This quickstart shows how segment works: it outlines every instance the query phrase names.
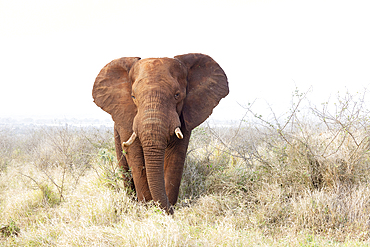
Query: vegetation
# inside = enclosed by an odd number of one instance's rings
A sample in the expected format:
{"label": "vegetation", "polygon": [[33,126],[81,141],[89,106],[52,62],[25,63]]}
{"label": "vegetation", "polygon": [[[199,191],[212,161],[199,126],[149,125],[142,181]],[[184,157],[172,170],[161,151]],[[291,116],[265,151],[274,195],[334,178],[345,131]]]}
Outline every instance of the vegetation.
{"label": "vegetation", "polygon": [[246,107],[246,115],[236,127],[211,127],[204,125],[194,130],[187,157],[179,199],[174,216],[165,215],[154,203],[144,204],[138,203],[132,193],[124,188],[115,156],[113,134],[110,128],[79,128],[70,126],[17,129],[5,126],[0,131],[0,245],[5,246],[257,246],[370,246],[370,188],[369,117],[364,101],[364,95],[352,95],[348,93],[318,107],[310,105],[305,94],[294,91],[291,110],[279,117],[271,110],[270,116],[265,117],[255,113],[251,104]]}

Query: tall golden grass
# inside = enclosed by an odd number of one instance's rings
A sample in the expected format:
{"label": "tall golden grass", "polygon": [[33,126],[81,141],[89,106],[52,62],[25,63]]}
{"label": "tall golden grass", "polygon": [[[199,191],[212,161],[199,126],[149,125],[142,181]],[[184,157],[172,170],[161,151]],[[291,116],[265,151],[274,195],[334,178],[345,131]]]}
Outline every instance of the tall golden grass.
{"label": "tall golden grass", "polygon": [[272,112],[271,117],[263,117],[253,112],[250,106],[246,109],[249,115],[236,127],[211,127],[204,125],[194,130],[188,152],[179,199],[174,216],[165,215],[154,203],[138,203],[133,192],[124,188],[115,155],[112,129],[106,128],[47,127],[39,128],[10,128],[5,126],[0,131],[0,245],[5,246],[257,246],[368,246],[370,242],[370,200],[369,171],[370,161],[369,144],[369,122],[363,98],[347,94],[333,103],[329,102],[317,107],[303,104],[307,95],[296,92],[293,98],[292,108],[279,118]]}

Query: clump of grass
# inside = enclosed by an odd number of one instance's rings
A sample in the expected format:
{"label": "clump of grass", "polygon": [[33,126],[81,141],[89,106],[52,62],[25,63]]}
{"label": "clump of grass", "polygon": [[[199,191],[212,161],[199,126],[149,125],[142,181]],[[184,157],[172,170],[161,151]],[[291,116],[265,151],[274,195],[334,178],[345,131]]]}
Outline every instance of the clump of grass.
{"label": "clump of grass", "polygon": [[10,223],[4,226],[0,227],[0,233],[3,237],[18,236],[19,232],[20,234],[20,230],[19,228],[13,220],[10,220]]}

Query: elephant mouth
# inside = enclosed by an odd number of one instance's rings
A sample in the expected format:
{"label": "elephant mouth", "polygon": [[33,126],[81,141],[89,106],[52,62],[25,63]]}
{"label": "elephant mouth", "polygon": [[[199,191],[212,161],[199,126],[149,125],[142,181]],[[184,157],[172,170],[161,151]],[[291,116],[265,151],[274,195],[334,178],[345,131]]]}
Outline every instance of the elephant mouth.
{"label": "elephant mouth", "polygon": [[[132,145],[135,140],[137,136],[138,135],[134,132],[133,132],[129,139],[127,141],[122,143],[123,148],[124,147],[127,147],[131,145]],[[180,129],[180,127],[176,127],[175,131],[174,131],[177,138],[179,139],[183,139],[183,135]]]}

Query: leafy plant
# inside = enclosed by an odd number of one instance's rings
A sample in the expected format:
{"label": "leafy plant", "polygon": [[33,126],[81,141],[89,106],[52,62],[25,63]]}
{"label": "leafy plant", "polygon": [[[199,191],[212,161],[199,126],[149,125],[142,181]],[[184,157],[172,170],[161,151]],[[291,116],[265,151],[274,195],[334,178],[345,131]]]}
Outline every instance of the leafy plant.
{"label": "leafy plant", "polygon": [[9,224],[8,224],[4,226],[0,227],[0,231],[1,235],[5,237],[18,236],[20,232],[20,228],[17,225],[13,220],[10,220]]}

